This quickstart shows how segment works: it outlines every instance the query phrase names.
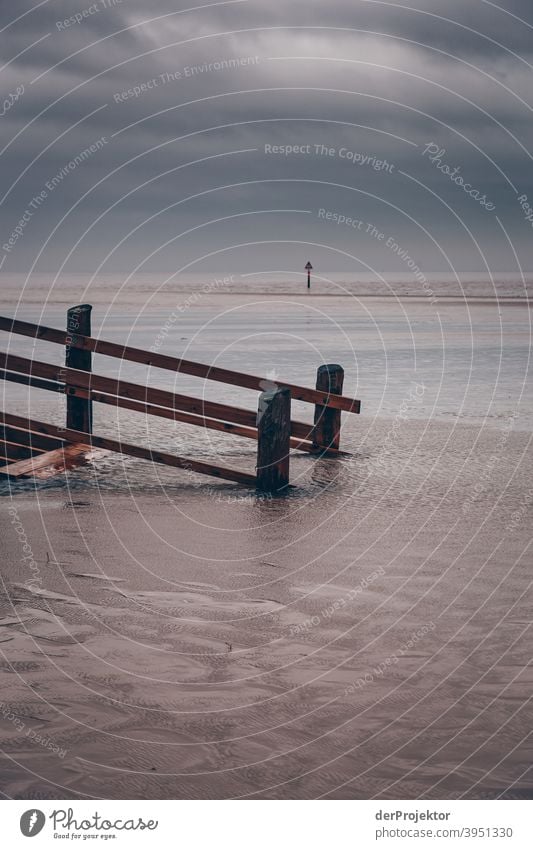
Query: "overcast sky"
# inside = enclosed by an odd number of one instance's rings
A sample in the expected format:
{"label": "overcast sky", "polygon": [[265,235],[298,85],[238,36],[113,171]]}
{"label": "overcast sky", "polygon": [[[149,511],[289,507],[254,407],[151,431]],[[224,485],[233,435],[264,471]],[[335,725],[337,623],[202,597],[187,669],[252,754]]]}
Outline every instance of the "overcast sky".
{"label": "overcast sky", "polygon": [[310,255],[323,271],[406,271],[403,250],[426,272],[460,270],[501,272],[533,269],[533,228],[526,204],[533,206],[533,10],[531,0],[406,0],[405,4],[375,0],[244,0],[199,4],[130,0],[44,0],[1,4],[0,19],[2,54],[0,258],[4,271],[125,271],[239,271],[299,269]]}

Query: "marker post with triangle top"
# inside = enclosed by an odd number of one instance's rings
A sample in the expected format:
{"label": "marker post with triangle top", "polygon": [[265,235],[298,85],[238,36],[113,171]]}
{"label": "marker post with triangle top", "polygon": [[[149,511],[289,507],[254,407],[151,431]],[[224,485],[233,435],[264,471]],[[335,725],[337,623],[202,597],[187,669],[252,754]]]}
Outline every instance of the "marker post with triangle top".
{"label": "marker post with triangle top", "polygon": [[310,289],[311,287],[311,279],[310,274],[311,276],[311,271],[313,267],[310,261],[308,261],[305,267],[305,269],[307,272],[307,288]]}

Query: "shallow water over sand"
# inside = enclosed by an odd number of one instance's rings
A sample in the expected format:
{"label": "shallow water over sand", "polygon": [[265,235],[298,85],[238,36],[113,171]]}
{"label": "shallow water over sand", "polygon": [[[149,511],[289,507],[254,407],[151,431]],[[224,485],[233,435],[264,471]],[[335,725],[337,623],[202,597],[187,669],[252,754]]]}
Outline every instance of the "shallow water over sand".
{"label": "shallow water over sand", "polygon": [[[291,459],[292,493],[282,500],[260,498],[239,487],[116,456],[38,486],[22,484],[11,494],[4,483],[0,509],[4,558],[0,603],[2,794],[19,798],[95,796],[105,798],[316,798],[440,798],[531,795],[531,560],[529,551],[532,494],[529,458],[532,406],[528,369],[529,313],[526,307],[492,303],[431,305],[394,301],[315,298],[303,304],[281,298],[216,294],[188,307],[171,326],[160,350],[311,385],[317,364],[337,360],[346,366],[345,392],[363,400],[363,416],[344,417],[343,446],[354,456],[325,461],[296,453]],[[252,471],[255,445],[251,442],[98,407],[95,431]],[[93,318],[103,337],[124,341],[134,323],[130,344],[150,348],[168,317],[168,309],[101,319],[100,307]],[[151,384],[251,407],[256,394],[160,372],[150,377]],[[32,393],[32,416],[61,422],[60,399]],[[140,381],[144,371],[97,356],[94,371]],[[10,411],[25,411],[27,390],[8,386]],[[64,308],[56,305],[45,312],[47,324],[62,326]],[[25,561],[15,526],[22,527],[36,566]],[[55,347],[40,344],[32,356],[60,361]],[[310,410],[295,404],[297,417],[310,420]],[[40,311],[27,305],[23,318],[38,318]],[[17,338],[11,350],[22,351],[29,342]]]}

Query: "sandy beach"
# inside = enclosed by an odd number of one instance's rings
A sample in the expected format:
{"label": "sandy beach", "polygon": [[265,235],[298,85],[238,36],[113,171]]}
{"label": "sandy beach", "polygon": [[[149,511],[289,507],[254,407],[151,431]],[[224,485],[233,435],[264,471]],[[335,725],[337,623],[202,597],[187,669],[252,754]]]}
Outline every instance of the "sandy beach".
{"label": "sandy beach", "polygon": [[[178,318],[168,324],[170,297],[155,309],[140,284],[143,311],[135,294],[105,310],[93,290],[95,335],[148,348],[164,332],[160,350],[226,366],[279,377],[312,386],[318,364],[337,360],[346,367],[345,389],[363,401],[362,416],[343,416],[342,446],[351,456],[319,460],[295,451],[291,459],[292,492],[284,499],[263,498],[237,486],[116,455],[43,483],[1,484],[0,513],[3,553],[0,612],[2,795],[17,798],[531,798],[530,554],[532,405],[528,373],[529,309],[511,288],[495,300],[486,289],[454,303],[404,297],[292,296],[287,293],[207,292],[191,303],[191,286],[178,291]],[[98,406],[94,431],[253,471],[255,446],[251,442]],[[65,306],[79,301],[82,289],[55,293],[43,311],[36,301],[5,300],[1,313],[63,327]],[[149,384],[253,407],[255,394],[158,371]],[[57,423],[63,414],[58,398],[28,389],[7,384],[3,408]],[[144,373],[136,365],[95,357],[95,371],[141,381]],[[40,359],[61,358],[57,347],[37,342]],[[9,350],[21,352],[28,341],[12,337]]]}

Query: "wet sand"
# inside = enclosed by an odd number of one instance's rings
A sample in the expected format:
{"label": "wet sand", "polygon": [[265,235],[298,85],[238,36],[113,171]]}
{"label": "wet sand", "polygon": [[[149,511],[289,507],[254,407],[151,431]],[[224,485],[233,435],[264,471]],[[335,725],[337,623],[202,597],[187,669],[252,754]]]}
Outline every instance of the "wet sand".
{"label": "wet sand", "polygon": [[[292,464],[302,483],[289,498],[271,502],[217,481],[207,489],[157,469],[159,494],[115,476],[115,487],[98,487],[90,469],[70,474],[70,489],[63,482],[4,498],[0,510],[5,561],[0,620],[2,695],[2,793],[15,798],[317,798],[477,798],[531,793],[531,735],[531,561],[527,551],[531,494],[529,477],[521,459],[529,444],[529,433],[432,422],[412,422],[398,431],[391,456],[382,453],[393,420],[370,424],[361,419],[357,426],[365,450],[352,459],[315,461],[299,455]],[[22,527],[36,565],[23,560],[15,523]]]}

